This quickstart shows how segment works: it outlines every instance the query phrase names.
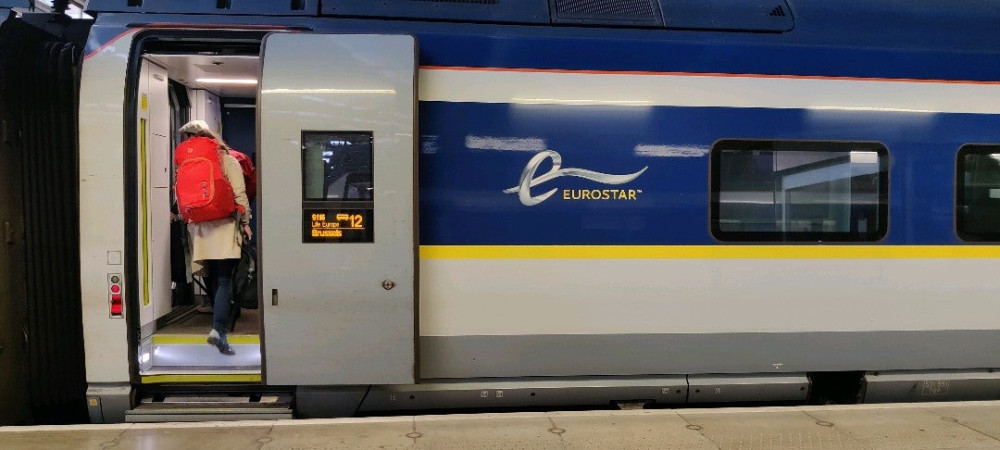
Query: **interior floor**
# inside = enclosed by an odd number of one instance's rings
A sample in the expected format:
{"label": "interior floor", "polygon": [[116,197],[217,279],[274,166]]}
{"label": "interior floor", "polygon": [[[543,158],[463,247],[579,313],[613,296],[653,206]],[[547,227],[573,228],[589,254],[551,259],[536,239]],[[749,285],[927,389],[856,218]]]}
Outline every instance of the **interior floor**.
{"label": "interior floor", "polygon": [[233,330],[228,334],[228,341],[235,351],[236,355],[224,355],[206,341],[208,332],[211,328],[212,313],[199,313],[192,307],[189,312],[163,327],[142,342],[139,349],[140,361],[140,375],[144,383],[188,381],[211,382],[249,382],[260,381],[261,365],[260,340],[260,318],[258,310],[242,310]]}
{"label": "interior floor", "polygon": [[[156,332],[157,335],[175,335],[194,334],[205,337],[211,328],[213,314],[210,312],[203,313],[193,310],[167,325]],[[241,309],[234,328],[230,332],[230,337],[252,335],[256,336],[260,334],[260,322],[258,310]]]}

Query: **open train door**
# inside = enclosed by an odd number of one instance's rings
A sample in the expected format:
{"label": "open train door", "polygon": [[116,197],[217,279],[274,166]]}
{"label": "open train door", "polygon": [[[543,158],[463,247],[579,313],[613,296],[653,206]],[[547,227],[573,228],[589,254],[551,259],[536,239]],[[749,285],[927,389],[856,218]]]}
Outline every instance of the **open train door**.
{"label": "open train door", "polygon": [[413,383],[415,378],[416,318],[416,185],[415,118],[416,44],[413,36],[283,33],[267,35],[262,47],[262,68],[258,99],[259,250],[264,378],[268,385],[340,385]]}

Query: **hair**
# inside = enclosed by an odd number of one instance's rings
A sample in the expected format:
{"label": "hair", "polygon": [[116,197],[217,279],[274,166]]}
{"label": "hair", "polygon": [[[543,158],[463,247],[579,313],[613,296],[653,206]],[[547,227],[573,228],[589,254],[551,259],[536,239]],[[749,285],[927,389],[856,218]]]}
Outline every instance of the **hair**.
{"label": "hair", "polygon": [[192,120],[181,127],[178,131],[184,134],[188,134],[192,136],[208,137],[215,140],[219,145],[220,149],[227,153],[228,153],[231,148],[219,135],[212,131],[207,123],[203,120]]}

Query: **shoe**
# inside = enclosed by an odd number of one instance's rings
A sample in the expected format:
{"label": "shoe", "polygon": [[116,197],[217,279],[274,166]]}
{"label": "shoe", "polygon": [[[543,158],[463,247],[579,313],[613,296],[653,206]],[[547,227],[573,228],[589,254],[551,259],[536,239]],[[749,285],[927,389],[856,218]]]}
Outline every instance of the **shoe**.
{"label": "shoe", "polygon": [[212,313],[214,309],[210,306],[206,305],[200,305],[195,308],[198,313]]}
{"label": "shoe", "polygon": [[219,337],[211,336],[207,338],[208,343],[218,348],[219,352],[225,355],[235,355],[235,351],[229,344],[224,342]]}

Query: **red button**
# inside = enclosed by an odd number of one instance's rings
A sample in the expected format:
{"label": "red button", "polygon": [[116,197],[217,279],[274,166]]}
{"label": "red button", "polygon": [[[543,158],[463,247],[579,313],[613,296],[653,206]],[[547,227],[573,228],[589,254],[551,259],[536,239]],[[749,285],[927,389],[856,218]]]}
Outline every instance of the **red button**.
{"label": "red button", "polygon": [[122,304],[120,303],[113,303],[111,306],[111,314],[121,316],[122,314]]}
{"label": "red button", "polygon": [[120,292],[120,288],[121,289],[119,285],[112,285],[111,288],[111,292],[116,294]]}
{"label": "red button", "polygon": [[120,306],[122,298],[121,294],[112,294],[111,299],[114,305],[114,303],[116,303]]}

